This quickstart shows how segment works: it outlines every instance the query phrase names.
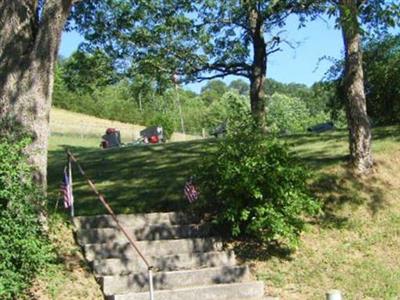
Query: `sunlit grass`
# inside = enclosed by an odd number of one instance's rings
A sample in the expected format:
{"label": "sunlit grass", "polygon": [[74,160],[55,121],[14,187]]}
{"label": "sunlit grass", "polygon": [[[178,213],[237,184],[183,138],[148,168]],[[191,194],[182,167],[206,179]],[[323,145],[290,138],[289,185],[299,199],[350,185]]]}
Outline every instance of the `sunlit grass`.
{"label": "sunlit grass", "polygon": [[[245,259],[252,261],[259,280],[264,280],[270,294],[279,296],[283,299],[323,299],[326,291],[336,288],[342,291],[346,299],[396,299],[400,293],[400,195],[400,126],[374,129],[373,151],[376,162],[375,170],[370,178],[361,180],[350,175],[346,170],[346,159],[348,154],[347,131],[339,131],[322,134],[308,134],[285,137],[286,141],[293,146],[293,151],[314,170],[315,174],[311,185],[315,194],[323,202],[324,212],[318,219],[311,220],[302,236],[300,248],[294,253],[276,252],[272,250],[254,247],[240,253]],[[111,150],[99,150],[95,141],[72,138],[52,137],[49,155],[49,180],[51,197],[55,200],[65,158],[61,145],[67,145],[78,157],[85,169],[118,212],[160,211],[186,208],[189,204],[184,200],[182,190],[185,181],[194,171],[194,167],[201,158],[215,149],[213,140],[176,143],[153,146],[136,146]],[[96,214],[105,212],[101,205],[78,174],[74,171],[75,193],[78,214]]]}
{"label": "sunlit grass", "polygon": [[[116,212],[126,213],[133,212],[162,211],[185,208],[188,204],[183,197],[183,187],[189,176],[193,175],[194,168],[203,155],[207,155],[209,143],[202,141],[175,143],[160,145],[133,146],[116,149],[103,150],[86,147],[88,141],[84,141],[81,147],[68,147],[77,157],[90,178],[93,179],[100,191],[102,191]],[[93,214],[104,213],[105,211],[75,167],[73,174],[74,182],[74,193],[76,200],[76,214]],[[62,170],[67,158],[63,149],[68,141],[53,140],[49,155],[49,192],[50,198],[56,201],[59,183],[62,177]]]}
{"label": "sunlit grass", "polygon": [[[53,107],[50,114],[50,126],[52,138],[52,146],[56,145],[65,144],[72,146],[88,146],[97,147],[100,143],[101,136],[104,134],[107,128],[117,128],[121,134],[121,139],[123,143],[129,143],[136,140],[140,137],[140,131],[146,127],[139,125],[126,123],[104,119],[80,113],[73,112]],[[171,138],[172,141],[184,141],[198,139],[201,137],[190,135],[186,135],[179,133],[174,133]],[[64,136],[65,141],[62,140]]]}

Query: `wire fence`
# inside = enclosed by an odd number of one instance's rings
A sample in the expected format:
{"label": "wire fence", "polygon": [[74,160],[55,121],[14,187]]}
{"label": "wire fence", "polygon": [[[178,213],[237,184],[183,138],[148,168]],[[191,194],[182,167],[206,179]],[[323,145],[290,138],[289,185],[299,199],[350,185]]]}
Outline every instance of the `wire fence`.
{"label": "wire fence", "polygon": [[[65,123],[61,122],[53,121],[50,125],[51,130],[50,135],[54,137],[69,138],[76,138],[84,140],[90,139],[92,140],[97,139],[99,144],[107,128],[116,128],[120,131],[121,135],[121,139],[123,143],[129,143],[135,141],[140,138],[140,131],[144,129],[144,126],[133,125],[120,123],[114,124],[116,123],[111,122],[105,126],[105,124],[99,124],[94,126],[90,124],[83,122]],[[176,132],[171,136],[171,141],[187,141],[201,139],[205,137],[203,134],[195,135],[184,134]]]}

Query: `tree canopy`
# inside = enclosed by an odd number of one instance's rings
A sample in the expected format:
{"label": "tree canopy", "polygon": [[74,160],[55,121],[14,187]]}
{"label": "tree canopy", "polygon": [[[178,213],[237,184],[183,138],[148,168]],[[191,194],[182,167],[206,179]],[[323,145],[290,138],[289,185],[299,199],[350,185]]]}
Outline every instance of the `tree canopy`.
{"label": "tree canopy", "polygon": [[128,67],[136,69],[141,73],[155,74],[165,78],[176,72],[180,74],[183,81],[198,81],[223,77],[230,75],[243,76],[251,82],[249,91],[253,115],[262,128],[265,121],[265,102],[263,89],[266,76],[268,55],[278,51],[281,40],[278,29],[285,25],[286,18],[293,13],[308,13],[314,9],[309,4],[313,1],[297,0],[277,1],[273,0],[257,1],[253,0],[195,1],[182,0],[138,1],[133,4],[129,1],[99,1],[94,0],[81,2],[73,11],[73,18],[77,28],[88,40],[87,49],[100,48],[109,53]]}
{"label": "tree canopy", "polygon": [[97,88],[106,86],[118,82],[118,75],[109,56],[100,51],[96,51],[93,53],[89,53],[77,50],[67,60],[61,61],[60,67],[63,68],[63,78],[66,86],[71,90],[77,92],[92,92]]}
{"label": "tree canopy", "polygon": [[[384,35],[378,38],[365,38],[363,45],[364,52],[363,55],[363,66],[365,78],[365,86],[368,114],[374,125],[387,125],[399,122],[400,110],[400,75],[399,71],[400,59],[400,35]],[[345,107],[345,96],[343,93],[343,69],[344,67],[343,60],[338,60],[331,68],[328,74],[328,77],[335,92],[329,96],[331,109],[334,114]]]}

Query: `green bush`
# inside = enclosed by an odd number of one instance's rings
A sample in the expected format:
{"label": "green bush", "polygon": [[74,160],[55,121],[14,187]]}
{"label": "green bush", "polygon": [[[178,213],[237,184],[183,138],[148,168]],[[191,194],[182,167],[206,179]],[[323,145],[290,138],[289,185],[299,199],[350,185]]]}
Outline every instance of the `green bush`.
{"label": "green bush", "polygon": [[170,139],[174,131],[176,122],[174,118],[171,115],[167,114],[160,113],[156,113],[150,120],[147,124],[149,126],[162,126],[164,131],[164,138],[168,140],[169,139]]}
{"label": "green bush", "polygon": [[306,103],[298,98],[280,94],[275,93],[270,97],[267,105],[268,109],[268,119],[267,117],[268,124],[273,131],[282,132],[287,132],[292,133],[305,131],[306,128],[311,125],[314,125],[309,111],[306,105]]}
{"label": "green bush", "polygon": [[208,116],[207,111],[208,105],[199,98],[190,98],[182,103],[182,107],[185,129],[186,133],[198,135],[201,135],[202,129],[206,127],[205,121]]}
{"label": "green bush", "polygon": [[43,197],[37,191],[31,179],[31,169],[25,162],[23,150],[30,142],[30,138],[23,138],[17,142],[0,135],[0,299],[16,299],[30,284],[37,274],[53,257],[52,251],[49,243],[46,237],[41,230],[41,226],[38,220],[38,212],[34,203]]}
{"label": "green bush", "polygon": [[227,138],[218,144],[217,150],[204,161],[200,170],[199,183],[203,192],[207,196],[198,204],[204,209],[211,210],[219,227],[229,231],[234,237],[239,236],[250,237],[264,243],[275,241],[284,243],[290,247],[295,247],[304,225],[303,216],[316,214],[319,209],[319,204],[309,193],[306,182],[310,175],[306,169],[296,161],[286,145],[273,138],[266,138],[254,128],[250,120],[242,120],[234,122],[230,120],[230,132]]}
{"label": "green bush", "polygon": [[208,126],[211,131],[218,125],[226,121],[235,119],[237,115],[241,115],[250,113],[250,105],[249,100],[245,97],[240,95],[235,92],[229,91],[222,95],[219,101],[214,101],[209,107],[207,113],[205,117],[205,122]]}

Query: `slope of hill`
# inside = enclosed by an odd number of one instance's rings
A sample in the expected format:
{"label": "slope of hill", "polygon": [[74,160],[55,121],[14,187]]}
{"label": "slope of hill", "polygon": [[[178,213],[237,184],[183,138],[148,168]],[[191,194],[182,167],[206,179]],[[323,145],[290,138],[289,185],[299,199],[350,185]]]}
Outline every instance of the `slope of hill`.
{"label": "slope of hill", "polygon": [[[122,142],[131,142],[140,137],[140,131],[146,128],[143,126],[103,119],[79,113],[69,111],[57,108],[52,108],[50,115],[50,127],[53,142],[57,141],[62,144],[82,145],[87,146],[96,147],[99,145],[101,137],[107,128],[116,128],[120,130],[121,134]],[[179,141],[199,139],[200,137],[178,133],[174,133],[171,138],[171,141]]]}
{"label": "slope of hill", "polygon": [[[356,178],[346,173],[345,162],[347,151],[347,131],[338,131],[320,135],[308,134],[286,137],[287,142],[293,145],[293,150],[316,172],[311,184],[316,195],[324,202],[324,213],[316,220],[311,221],[302,237],[299,249],[292,254],[281,249],[265,248],[254,245],[239,245],[237,250],[242,257],[253,262],[254,270],[258,278],[265,281],[269,294],[275,294],[284,299],[322,299],[326,291],[336,288],[341,290],[347,299],[396,299],[400,293],[400,230],[400,182],[398,174],[400,167],[400,126],[374,129],[373,149],[376,165],[373,175],[367,179]],[[118,212],[158,211],[188,207],[182,196],[182,187],[187,177],[193,173],[193,167],[199,159],[213,149],[213,139],[152,146],[137,146],[105,151],[94,149],[75,143],[71,149],[77,153],[84,167]],[[104,213],[103,209],[89,190],[81,177],[75,176],[75,192],[77,214],[89,214]],[[49,173],[50,195],[55,200],[62,169],[65,161],[65,153],[55,147],[49,153]]]}

